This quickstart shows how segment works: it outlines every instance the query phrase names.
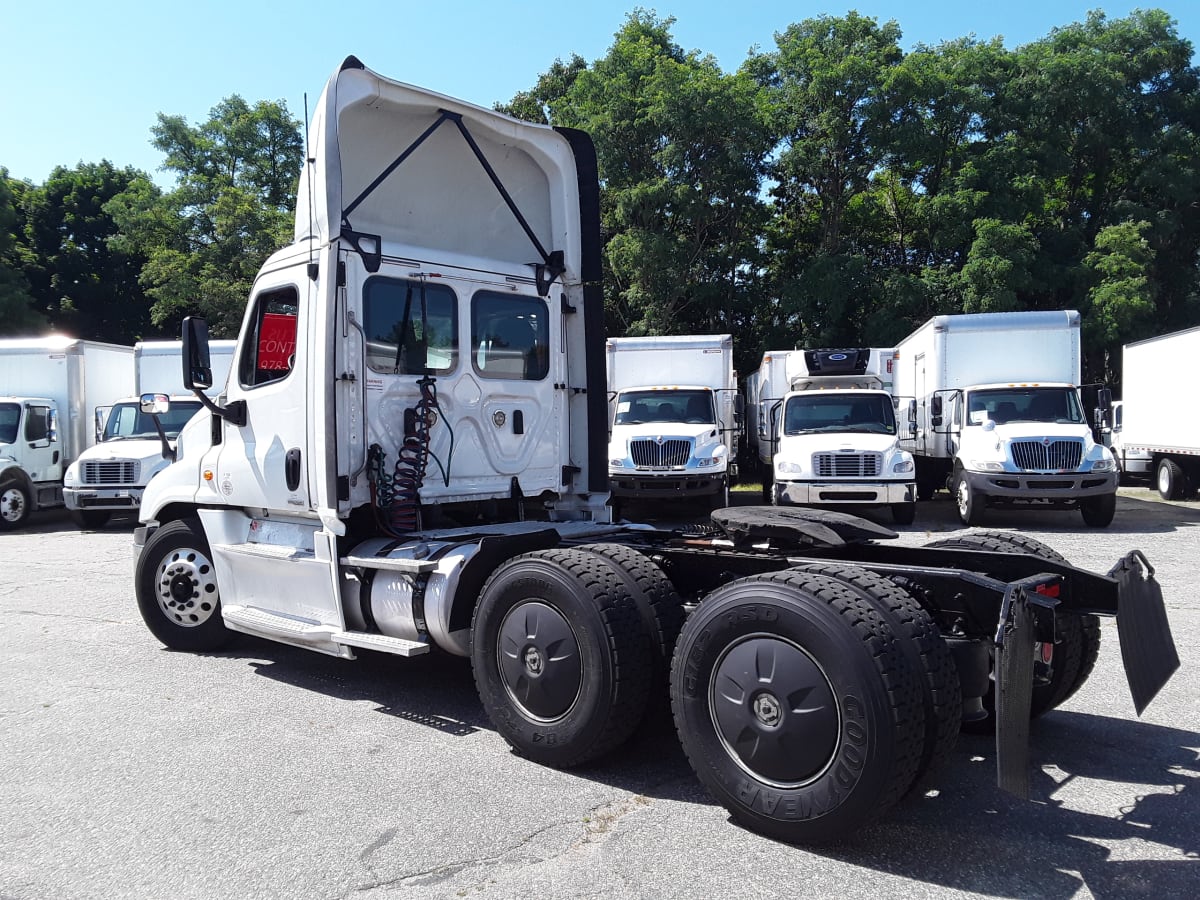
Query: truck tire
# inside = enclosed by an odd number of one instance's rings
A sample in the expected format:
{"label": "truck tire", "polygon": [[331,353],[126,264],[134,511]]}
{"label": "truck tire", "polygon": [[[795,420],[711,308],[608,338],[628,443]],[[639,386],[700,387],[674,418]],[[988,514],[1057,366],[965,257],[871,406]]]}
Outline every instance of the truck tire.
{"label": "truck tire", "polygon": [[630,736],[642,719],[648,697],[651,666],[650,642],[645,625],[625,583],[608,562],[591,553],[573,549],[552,549],[523,554],[501,564],[484,583],[473,617],[471,660],[477,689],[490,721],[518,754],[543,764],[563,768],[584,764],[612,750]]}
{"label": "truck tire", "polygon": [[1085,497],[1080,500],[1079,508],[1084,522],[1087,526],[1095,528],[1104,528],[1110,525],[1115,515],[1116,501],[1116,493],[1092,497]]}
{"label": "truck tire", "polygon": [[817,574],[789,570],[735,580],[709,594],[685,623],[672,663],[671,696],[677,733],[691,765],[703,784],[740,824],[756,832],[785,841],[815,843],[835,841],[884,815],[912,786],[921,757],[924,733],[921,682],[909,665],[895,634],[875,606],[839,581]]}
{"label": "truck tire", "polygon": [[1156,485],[1161,497],[1166,500],[1181,500],[1190,492],[1191,486],[1188,478],[1181,466],[1169,457],[1163,457],[1158,463],[1156,470]]}
{"label": "truck tire", "polygon": [[973,526],[980,524],[982,511],[985,504],[984,498],[976,491],[971,488],[968,480],[960,470],[954,479],[953,493],[959,518],[964,525]]}
{"label": "truck tire", "polygon": [[89,529],[100,529],[109,521],[111,514],[108,510],[74,510],[71,514],[72,519],[78,527]]}
{"label": "truck tire", "polygon": [[730,483],[725,479],[720,490],[706,499],[708,512],[726,508],[730,505]]}
{"label": "truck tire", "polygon": [[915,521],[916,509],[916,503],[913,502],[891,504],[890,509],[894,523],[900,525],[911,525]]}
{"label": "truck tire", "polygon": [[870,602],[890,626],[911,669],[923,679],[922,703],[924,710],[924,742],[916,778],[941,768],[953,751],[961,726],[962,702],[959,677],[953,656],[932,617],[911,595],[889,579],[861,567],[834,562],[816,562],[798,566],[799,570],[821,574],[833,578]]}
{"label": "truck tire", "polygon": [[[1076,692],[1093,670],[1100,648],[1100,626],[1097,616],[1056,613],[1055,630],[1060,639],[1055,645],[1051,677],[1048,684],[1034,684],[1031,703],[1031,718],[1035,718],[1055,708]],[[985,531],[931,542],[927,547],[964,549],[991,552],[1019,552],[1033,554],[1045,559],[1066,563],[1066,558],[1042,542],[1024,535],[1006,532]],[[985,733],[994,730],[994,682],[983,699],[984,708],[989,712],[987,718],[973,722],[964,722],[963,731]]]}
{"label": "truck tire", "polygon": [[576,548],[602,557],[624,581],[636,604],[644,626],[649,636],[651,652],[650,702],[668,697],[670,661],[685,618],[683,602],[673,584],[655,562],[631,547],[614,543],[593,543]]}
{"label": "truck tire", "polygon": [[173,649],[193,651],[209,651],[221,648],[233,637],[221,618],[219,592],[209,546],[197,520],[178,520],[157,529],[147,541],[135,564],[135,589],[139,610],[147,627],[166,646]]}
{"label": "truck tire", "polygon": [[763,504],[774,504],[773,491],[773,475],[770,467],[764,465],[761,486]]}
{"label": "truck tire", "polygon": [[0,486],[0,530],[16,529],[25,524],[32,510],[32,498],[28,489],[21,483],[17,481],[10,481]]}

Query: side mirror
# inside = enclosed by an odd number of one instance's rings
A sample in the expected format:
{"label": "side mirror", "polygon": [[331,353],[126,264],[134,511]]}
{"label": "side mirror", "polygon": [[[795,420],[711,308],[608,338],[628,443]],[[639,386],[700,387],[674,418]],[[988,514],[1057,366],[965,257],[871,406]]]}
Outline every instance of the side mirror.
{"label": "side mirror", "polygon": [[213,380],[209,343],[209,333],[206,320],[199,317],[184,317],[182,329],[182,349],[183,383],[186,388],[193,391],[202,391],[211,387]]}

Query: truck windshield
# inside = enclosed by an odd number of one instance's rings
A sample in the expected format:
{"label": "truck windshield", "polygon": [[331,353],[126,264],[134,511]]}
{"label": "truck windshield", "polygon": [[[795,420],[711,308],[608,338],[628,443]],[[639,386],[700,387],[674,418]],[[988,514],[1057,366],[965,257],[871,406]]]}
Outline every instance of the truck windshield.
{"label": "truck windshield", "polygon": [[0,403],[0,444],[12,444],[16,442],[20,417],[20,405],[15,403]]}
{"label": "truck windshield", "polygon": [[[130,402],[115,404],[106,421],[102,441],[131,439],[158,438],[152,417],[141,412],[139,404]],[[164,432],[170,438],[175,438],[186,423],[201,407],[200,401],[172,401],[169,412],[158,417]]]}
{"label": "truck windshield", "polygon": [[1082,424],[1085,420],[1075,389],[1067,387],[1048,387],[1044,388],[1016,388],[992,389],[972,392],[968,404],[967,425],[980,425],[989,418],[997,424],[1013,422],[1063,423]]}
{"label": "truck windshield", "polygon": [[871,433],[893,435],[897,432],[892,397],[882,394],[858,395],[813,393],[791,396],[786,402],[784,416],[784,434],[789,435],[838,432]]}
{"label": "truck windshield", "polygon": [[696,389],[692,390],[665,390],[625,391],[618,395],[614,424],[673,423],[712,424],[716,422],[712,391]]}

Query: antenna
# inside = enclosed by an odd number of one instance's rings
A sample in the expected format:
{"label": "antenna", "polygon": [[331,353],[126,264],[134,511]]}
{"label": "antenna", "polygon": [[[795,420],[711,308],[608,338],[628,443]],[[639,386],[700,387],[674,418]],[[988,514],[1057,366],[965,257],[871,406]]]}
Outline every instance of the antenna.
{"label": "antenna", "polygon": [[304,92],[304,111],[305,127],[304,131],[305,147],[305,169],[308,188],[306,192],[308,206],[309,226],[309,246],[310,258],[307,268],[310,279],[315,281],[318,273],[318,266],[314,259],[314,252],[313,241],[315,237],[312,186],[312,167],[316,160],[311,155],[309,144],[309,135],[310,125],[307,98],[307,92]]}

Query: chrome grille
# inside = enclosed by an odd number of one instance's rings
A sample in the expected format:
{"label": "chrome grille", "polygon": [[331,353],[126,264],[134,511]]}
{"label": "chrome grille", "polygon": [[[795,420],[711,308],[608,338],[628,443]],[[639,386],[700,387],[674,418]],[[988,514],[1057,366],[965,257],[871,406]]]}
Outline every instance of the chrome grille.
{"label": "chrome grille", "polygon": [[663,440],[661,443],[652,439],[635,439],[630,442],[631,458],[636,466],[686,466],[689,457],[691,442],[687,440],[675,439]]}
{"label": "chrome grille", "polygon": [[1021,470],[1061,470],[1078,468],[1082,460],[1083,442],[1079,440],[1055,440],[1045,444],[1039,440],[1012,441],[1012,453],[1014,464]]}
{"label": "chrome grille", "polygon": [[881,453],[814,453],[813,458],[814,473],[819,477],[875,477],[880,474],[882,458]]}
{"label": "chrome grille", "polygon": [[103,461],[85,461],[81,467],[82,483],[92,485],[108,485],[135,484],[138,480],[140,465],[139,461],[133,460],[105,460]]}

